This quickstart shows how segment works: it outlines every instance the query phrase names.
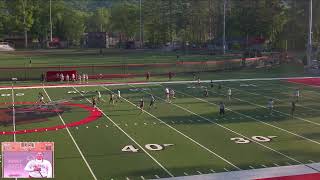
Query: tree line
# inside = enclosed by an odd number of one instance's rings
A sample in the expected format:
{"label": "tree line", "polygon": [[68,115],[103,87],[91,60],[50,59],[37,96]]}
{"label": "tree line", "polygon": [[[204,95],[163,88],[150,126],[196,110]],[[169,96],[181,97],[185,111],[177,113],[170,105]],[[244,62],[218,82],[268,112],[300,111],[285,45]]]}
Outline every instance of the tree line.
{"label": "tree line", "polygon": [[[51,3],[53,36],[77,46],[81,44],[84,32],[112,32],[121,35],[121,41],[140,40],[140,28],[142,29],[143,41],[151,46],[158,47],[168,43],[177,42],[197,44],[202,44],[220,40],[223,33],[223,10],[224,0],[141,0],[141,15],[140,13],[140,0],[107,0],[103,1],[95,0],[52,0]],[[309,1],[304,0],[226,0],[226,40],[234,38],[263,37],[273,48],[290,48],[294,49],[305,48],[307,36],[309,5]],[[49,11],[50,7],[50,0],[0,0],[0,39],[12,35],[18,35],[33,39],[43,43],[48,42],[50,31]],[[313,37],[316,44],[320,36],[320,21],[319,1],[314,1],[314,20]],[[140,15],[142,20],[140,23]]]}

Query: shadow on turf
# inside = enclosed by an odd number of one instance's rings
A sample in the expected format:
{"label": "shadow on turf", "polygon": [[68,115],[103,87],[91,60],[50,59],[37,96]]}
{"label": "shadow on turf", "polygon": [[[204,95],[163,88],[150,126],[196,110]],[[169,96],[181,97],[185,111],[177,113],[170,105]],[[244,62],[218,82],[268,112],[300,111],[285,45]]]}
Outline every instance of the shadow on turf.
{"label": "shadow on turf", "polygon": [[[251,117],[253,118],[250,118],[243,115],[238,115],[232,112],[228,111],[227,110],[225,116],[220,116],[219,113],[216,108],[215,108],[212,113],[204,113],[198,114],[205,118],[209,119],[211,121],[216,122],[220,124],[239,123],[248,122],[258,122],[253,119],[255,119],[269,123],[291,120],[291,117],[287,116],[281,116],[280,117],[278,113],[273,113],[272,117],[268,111],[264,111],[248,110],[247,109],[243,110],[237,110],[237,112],[244,114]],[[167,114],[163,113],[159,114],[156,109],[155,110],[147,111],[149,112],[168,124],[173,124],[173,122],[176,124],[213,124],[207,120],[200,117],[192,114],[188,115],[181,115],[183,116]],[[176,111],[176,114],[179,114],[179,111]],[[195,111],[193,110],[193,112],[197,112]],[[185,114],[186,112],[182,113]]]}

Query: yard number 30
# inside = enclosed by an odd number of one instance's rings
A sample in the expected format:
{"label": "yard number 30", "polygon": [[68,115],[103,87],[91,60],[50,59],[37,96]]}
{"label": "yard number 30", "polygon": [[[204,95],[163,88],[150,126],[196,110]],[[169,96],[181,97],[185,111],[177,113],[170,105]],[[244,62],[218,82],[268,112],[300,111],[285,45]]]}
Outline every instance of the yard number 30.
{"label": "yard number 30", "polygon": [[252,136],[251,138],[252,140],[247,139],[240,137],[231,138],[230,140],[231,140],[238,144],[247,144],[251,142],[251,141],[264,142],[269,142],[273,139],[271,138],[275,138],[277,136],[267,136],[269,137],[261,136]]}

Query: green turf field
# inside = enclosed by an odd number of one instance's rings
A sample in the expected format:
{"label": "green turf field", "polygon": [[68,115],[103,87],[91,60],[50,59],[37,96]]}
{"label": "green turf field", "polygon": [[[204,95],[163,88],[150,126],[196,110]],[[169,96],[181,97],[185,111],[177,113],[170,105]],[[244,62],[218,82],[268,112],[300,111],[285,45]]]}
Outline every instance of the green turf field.
{"label": "green turf field", "polygon": [[[165,63],[179,61],[196,61],[219,60],[229,59],[236,58],[240,58],[242,54],[237,54],[217,55],[213,56],[207,55],[192,54],[184,52],[169,52],[158,50],[132,50],[110,49],[104,49],[103,55],[99,54],[99,49],[53,49],[49,50],[24,50],[12,52],[0,52],[0,65],[19,67],[29,66],[30,57],[32,62],[32,67],[42,66],[55,66],[59,65],[63,66],[84,65],[108,65],[121,64],[144,63]],[[176,56],[179,55],[179,58]]]}
{"label": "green turf field", "polygon": [[[91,98],[96,95],[96,90],[100,91],[105,102],[97,103],[103,115],[97,120],[85,125],[54,131],[16,135],[16,141],[55,141],[55,178],[60,179],[144,179],[202,174],[291,165],[296,164],[306,164],[319,161],[320,140],[319,131],[320,130],[319,92],[317,88],[289,83],[284,81],[272,80],[269,81],[243,81],[221,82],[222,89],[218,89],[217,83],[211,88],[209,83],[204,83],[199,86],[191,83],[187,84],[158,84],[111,86],[24,89],[6,90],[0,90],[0,94],[14,94],[23,93],[23,96],[0,96],[0,102],[15,103],[18,109],[18,102],[33,102],[37,100],[38,93],[43,92],[47,101],[56,101],[64,99],[73,103],[90,105]],[[66,123],[74,122],[85,117],[88,113],[79,108],[73,107],[60,116],[48,117],[47,121],[33,123],[15,124],[16,130],[20,130],[51,126]],[[292,95],[296,88],[300,88],[302,94],[293,117],[290,114]],[[116,92],[119,88],[121,92],[122,99],[114,105],[108,104],[110,91]],[[176,91],[176,97],[171,103],[165,102],[164,91],[165,87],[172,88]],[[225,117],[219,116],[217,104],[222,101],[226,104],[227,111]],[[271,98],[275,99],[275,108],[272,116],[266,108],[267,101]],[[142,97],[145,102],[145,110],[141,115],[137,105]],[[156,99],[155,107],[149,109],[150,94],[154,95]],[[13,141],[13,135],[2,135],[0,141]],[[12,124],[5,126],[0,126],[0,131],[9,131],[14,128]],[[230,87],[232,91],[232,97],[229,101],[225,94]],[[208,87],[209,97],[203,97],[203,87]],[[7,109],[10,105],[2,104],[1,109]]]}

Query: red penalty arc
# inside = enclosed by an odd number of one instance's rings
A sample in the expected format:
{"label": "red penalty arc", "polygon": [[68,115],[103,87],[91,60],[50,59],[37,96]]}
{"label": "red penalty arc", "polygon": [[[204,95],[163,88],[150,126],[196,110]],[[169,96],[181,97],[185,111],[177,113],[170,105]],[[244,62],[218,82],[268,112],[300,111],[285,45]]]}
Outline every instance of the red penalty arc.
{"label": "red penalty arc", "polygon": [[[89,112],[89,115],[86,117],[78,121],[72,122],[64,125],[60,125],[48,127],[38,128],[21,130],[13,131],[0,131],[0,135],[6,135],[21,134],[34,133],[39,132],[54,131],[67,128],[72,127],[80,126],[94,121],[98,119],[102,116],[102,114],[99,110],[89,106],[82,104],[77,104],[66,102],[61,104],[62,105],[72,107],[77,107],[85,110]],[[36,104],[33,102],[16,102],[15,105],[23,104],[24,105],[29,105]],[[12,103],[0,103],[0,105],[2,105],[6,104],[7,105]]]}

